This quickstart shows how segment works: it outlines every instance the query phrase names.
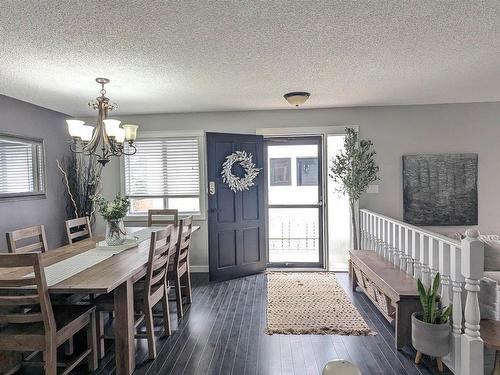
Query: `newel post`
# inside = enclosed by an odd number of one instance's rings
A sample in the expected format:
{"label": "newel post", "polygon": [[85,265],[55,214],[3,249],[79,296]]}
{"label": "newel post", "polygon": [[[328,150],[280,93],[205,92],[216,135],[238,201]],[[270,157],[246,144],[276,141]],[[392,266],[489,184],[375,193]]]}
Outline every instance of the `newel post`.
{"label": "newel post", "polygon": [[461,253],[461,258],[462,272],[465,279],[465,287],[467,294],[465,308],[465,332],[462,336],[461,345],[461,375],[479,375],[483,374],[483,342],[480,336],[480,312],[478,298],[480,280],[483,276],[484,266],[484,245],[478,238],[480,233],[476,230],[469,229],[466,233],[466,238],[462,240]]}

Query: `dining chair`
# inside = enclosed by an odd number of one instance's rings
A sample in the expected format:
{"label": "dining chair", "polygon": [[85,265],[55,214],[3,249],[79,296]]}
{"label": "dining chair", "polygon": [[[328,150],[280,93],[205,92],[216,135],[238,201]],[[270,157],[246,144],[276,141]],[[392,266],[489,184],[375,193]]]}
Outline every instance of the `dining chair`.
{"label": "dining chair", "polygon": [[87,347],[82,353],[71,358],[60,373],[69,374],[82,361],[87,360],[89,372],[97,369],[97,359],[95,325],[95,307],[88,305],[70,305],[58,306],[51,303],[40,253],[25,253],[23,254],[0,254],[0,268],[11,268],[29,267],[32,273],[24,277],[0,279],[0,288],[10,288],[0,294],[0,351],[33,352],[23,359],[23,364],[36,365],[41,363],[32,361],[36,354],[41,351],[43,360],[41,364],[44,368],[47,375],[54,375],[58,374],[57,348],[81,330],[86,329],[87,339]]}
{"label": "dining chair", "polygon": [[178,209],[149,209],[148,212],[148,227],[155,226],[165,226],[171,224],[177,227],[178,223]]}
{"label": "dining chair", "polygon": [[[31,227],[8,232],[6,234],[8,249],[9,253],[46,252],[48,249],[46,237],[45,230],[43,225],[39,225]],[[18,242],[26,240],[32,239],[37,237],[37,242],[26,245],[18,246]]]}
{"label": "dining chair", "polygon": [[177,243],[174,257],[169,266],[168,278],[174,285],[175,295],[175,299],[177,307],[177,314],[180,319],[183,315],[183,297],[186,297],[186,303],[191,305],[192,299],[192,293],[190,272],[189,259],[189,253],[191,244],[193,221],[191,216],[181,220],[179,224]]}
{"label": "dining chair", "polygon": [[[144,320],[146,329],[146,333],[136,333],[135,338],[146,338],[148,343],[148,354],[150,359],[156,358],[157,353],[154,333],[154,318],[153,309],[158,303],[162,302],[162,314],[164,333],[167,337],[171,335],[168,299],[168,294],[169,288],[167,284],[167,276],[171,245],[172,229],[172,224],[164,229],[160,229],[151,233],[149,253],[148,261],[145,276],[138,275],[137,280],[134,280],[134,309],[138,317],[135,321],[136,329]],[[99,342],[100,356],[104,356],[104,340],[105,336],[101,312],[112,311],[114,307],[113,294],[105,294],[96,297],[94,301],[96,305],[99,315],[100,313],[97,333]]]}
{"label": "dining chair", "polygon": [[86,217],[81,217],[73,219],[67,220],[65,222],[66,231],[69,244],[73,244],[76,241],[83,239],[92,237],[92,231],[89,218],[88,216],[84,216]]}

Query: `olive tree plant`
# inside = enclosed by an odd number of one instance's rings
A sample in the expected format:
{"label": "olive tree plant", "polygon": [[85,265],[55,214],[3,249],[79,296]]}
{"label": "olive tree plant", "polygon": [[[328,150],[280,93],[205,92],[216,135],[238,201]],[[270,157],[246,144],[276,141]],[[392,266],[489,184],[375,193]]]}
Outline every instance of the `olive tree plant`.
{"label": "olive tree plant", "polygon": [[353,245],[354,249],[358,249],[358,236],[355,211],[355,204],[371,183],[379,180],[378,174],[379,168],[375,161],[375,152],[373,148],[373,143],[369,140],[359,140],[358,132],[351,128],[346,128],[346,134],[344,142],[344,149],[337,155],[331,159],[329,176],[334,180],[337,185],[336,190],[343,195],[348,196],[351,213]]}

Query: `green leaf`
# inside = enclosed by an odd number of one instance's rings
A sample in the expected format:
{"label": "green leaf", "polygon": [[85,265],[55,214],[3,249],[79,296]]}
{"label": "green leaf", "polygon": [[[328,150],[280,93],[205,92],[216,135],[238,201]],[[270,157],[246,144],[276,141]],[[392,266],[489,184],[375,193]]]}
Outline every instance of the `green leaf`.
{"label": "green leaf", "polygon": [[442,314],[441,319],[441,323],[444,323],[448,321],[452,313],[453,306],[450,304],[444,311]]}
{"label": "green leaf", "polygon": [[426,321],[428,314],[428,295],[425,290],[425,288],[422,283],[420,279],[418,279],[417,283],[419,294],[420,301],[422,306],[423,314],[423,320]]}
{"label": "green leaf", "polygon": [[440,273],[438,272],[434,278],[432,288],[432,293],[435,294],[437,293],[440,285]]}

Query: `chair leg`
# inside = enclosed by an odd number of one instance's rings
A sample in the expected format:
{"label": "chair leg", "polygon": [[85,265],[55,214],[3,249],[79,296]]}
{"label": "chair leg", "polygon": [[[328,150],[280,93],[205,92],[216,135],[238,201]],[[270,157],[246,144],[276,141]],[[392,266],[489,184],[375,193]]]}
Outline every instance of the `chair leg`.
{"label": "chair leg", "polygon": [[164,329],[164,333],[166,336],[170,336],[171,334],[170,318],[168,300],[168,289],[166,283],[165,284],[165,291],[162,300],[163,319]]}
{"label": "chair leg", "polygon": [[188,267],[186,272],[184,276],[186,281],[186,302],[187,304],[191,304],[192,302],[192,296],[191,277],[189,267]]}
{"label": "chair leg", "polygon": [[175,283],[174,283],[176,299],[177,311],[178,318],[182,318],[183,316],[182,296],[181,286],[180,277],[176,275],[175,279]]}
{"label": "chair leg", "polygon": [[92,312],[90,316],[90,320],[87,329],[87,345],[90,350],[91,348],[91,353],[89,353],[88,360],[88,365],[89,371],[95,371],[98,366],[98,352],[97,339],[96,316],[96,312]]}
{"label": "chair leg", "polygon": [[105,337],[104,328],[104,316],[103,312],[98,311],[100,312],[96,312],[97,316],[96,328],[97,338],[97,352],[99,359],[103,358],[105,354],[105,342],[104,335]]}
{"label": "chair leg", "polygon": [[152,306],[145,304],[144,312],[145,318],[146,332],[147,336],[148,346],[149,359],[156,359],[156,345],[154,335],[154,324]]}
{"label": "chair leg", "polygon": [[43,359],[44,363],[45,375],[57,375],[57,350],[55,346],[55,343],[50,343],[52,344],[47,345],[46,349],[43,352]]}
{"label": "chair leg", "polygon": [[71,356],[74,352],[74,341],[72,336],[65,344],[65,353],[67,356]]}

